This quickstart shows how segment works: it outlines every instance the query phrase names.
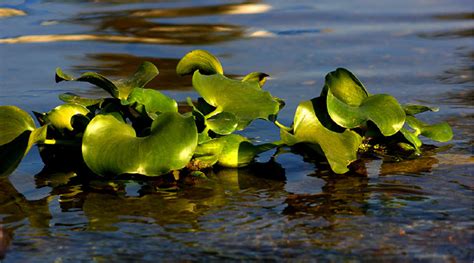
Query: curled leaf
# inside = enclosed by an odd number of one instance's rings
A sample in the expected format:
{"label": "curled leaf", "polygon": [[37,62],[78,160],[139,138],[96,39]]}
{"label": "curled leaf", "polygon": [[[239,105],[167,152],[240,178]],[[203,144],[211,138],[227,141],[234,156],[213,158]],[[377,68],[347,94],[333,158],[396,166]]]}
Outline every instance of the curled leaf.
{"label": "curled leaf", "polygon": [[22,159],[35,143],[46,139],[47,126],[43,126],[37,129],[36,128],[33,120],[29,114],[15,106],[0,106],[0,176],[9,174],[14,171]]}
{"label": "curled leaf", "polygon": [[126,173],[135,174],[141,174],[149,176],[158,176],[174,170],[183,168],[190,160],[193,154],[197,144],[197,132],[196,127],[192,118],[186,118],[177,113],[171,112],[166,112],[158,116],[153,122],[151,128],[150,135],[145,137],[137,137],[134,129],[127,124],[122,122],[110,115],[98,115],[89,124],[84,134],[82,148],[84,160],[89,168],[96,173],[102,175],[117,175]]}
{"label": "curled leaf", "polygon": [[127,100],[122,103],[126,104],[130,104],[132,105],[136,104],[135,108],[138,112],[146,114],[153,119],[157,118],[156,117],[156,113],[171,112],[178,112],[178,107],[177,102],[173,99],[156,90],[150,89],[135,88],[130,94],[127,99]]}
{"label": "curled leaf", "polygon": [[259,72],[253,72],[248,74],[241,80],[244,82],[249,82],[253,81],[258,82],[260,87],[263,87],[265,83],[267,78],[269,75],[265,73]]}
{"label": "curled leaf", "polygon": [[78,115],[87,115],[90,111],[82,105],[74,104],[64,104],[59,106],[58,106],[46,114],[45,118],[47,122],[48,122],[54,127],[60,130],[66,129],[72,132],[73,128],[72,123],[71,123],[73,116]]}
{"label": "curled leaf", "polygon": [[105,77],[97,73],[91,72],[87,72],[76,78],[64,73],[60,68],[56,68],[56,82],[67,81],[76,81],[87,82],[97,86],[105,90],[110,93],[114,97],[123,100],[127,99],[127,98],[134,88],[142,88],[155,77],[158,75],[159,71],[153,63],[149,62],[143,62],[134,74],[128,78],[115,81],[112,81]]}
{"label": "curled leaf", "polygon": [[421,135],[436,141],[442,142],[446,142],[452,139],[453,133],[451,128],[448,123],[444,122],[431,125],[423,122],[412,116],[407,116],[406,122],[409,126],[415,130],[415,135]]}
{"label": "curled leaf", "polygon": [[85,107],[93,106],[101,103],[105,100],[104,99],[100,99],[86,98],[80,96],[72,93],[64,93],[59,95],[59,99],[69,104],[77,104],[81,105]]}
{"label": "curled leaf", "polygon": [[256,155],[274,148],[278,145],[272,144],[253,145],[247,138],[237,134],[231,134],[229,135],[214,139],[199,145],[198,146],[195,152],[194,158],[199,161],[208,165],[218,164],[225,167],[242,167],[247,165],[255,159]]}
{"label": "curled leaf", "polygon": [[282,141],[290,146],[297,143],[307,143],[319,145],[328,161],[331,168],[335,173],[341,174],[349,171],[348,165],[357,159],[357,153],[359,146],[363,139],[356,133],[347,129],[343,129],[339,128],[333,124],[327,112],[325,99],[321,96],[310,101],[301,102],[296,110],[293,128],[293,132],[281,128],[281,136]]}
{"label": "curled leaf", "polygon": [[197,69],[203,74],[207,75],[218,74],[224,74],[223,69],[221,64],[217,58],[209,52],[204,50],[193,50],[185,55],[179,62],[176,69],[177,74],[181,76],[186,75],[193,74]]}
{"label": "curled leaf", "polygon": [[246,82],[230,79],[220,74],[208,75],[204,75],[197,71],[193,74],[193,85],[206,102],[212,106],[216,107],[215,114],[222,112],[232,113],[237,118],[238,122],[237,130],[241,130],[250,124],[253,120],[258,118],[268,120],[276,116],[280,109],[280,104],[269,92],[262,90],[257,82]]}
{"label": "curled leaf", "polygon": [[325,91],[327,103],[327,110],[332,120],[339,125],[346,128],[356,128],[370,120],[377,126],[383,135],[388,136],[395,134],[402,128],[405,121],[405,113],[395,98],[389,95],[383,94],[378,94],[369,96],[361,82],[351,73],[344,69],[337,69],[336,71],[329,73],[326,77]]}

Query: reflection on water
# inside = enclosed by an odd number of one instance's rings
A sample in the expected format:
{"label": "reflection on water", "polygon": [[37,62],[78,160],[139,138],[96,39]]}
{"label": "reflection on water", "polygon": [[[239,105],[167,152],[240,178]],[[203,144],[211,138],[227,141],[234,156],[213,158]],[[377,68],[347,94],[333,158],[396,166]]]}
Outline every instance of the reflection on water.
{"label": "reflection on water", "polygon": [[[64,161],[64,168],[44,166],[37,155],[24,162],[12,178],[0,178],[0,259],[20,262],[107,261],[155,261],[162,258],[245,261],[251,259],[274,261],[283,259],[345,261],[472,261],[473,200],[472,195],[473,99],[472,3],[464,1],[368,1],[340,4],[335,1],[230,1],[68,0],[12,1],[0,3],[0,56],[3,63],[0,72],[0,98],[4,104],[23,104],[27,110],[37,110],[37,105],[48,109],[58,103],[56,96],[77,83],[54,86],[51,73],[57,65],[75,74],[85,71],[95,71],[115,79],[129,76],[145,60],[156,64],[161,74],[147,87],[165,90],[186,90],[191,88],[191,77],[176,77],[175,68],[179,58],[192,48],[204,48],[222,56],[229,72],[268,71],[275,79],[267,87],[275,95],[287,99],[288,104],[279,117],[287,124],[293,119],[293,110],[300,101],[318,95],[326,72],[341,66],[353,69],[375,92],[391,93],[403,103],[418,100],[441,107],[440,114],[423,116],[427,122],[447,121],[454,127],[455,139],[443,148],[431,149],[416,159],[402,160],[386,157],[361,159],[351,174],[335,175],[319,160],[284,154],[267,163],[256,163],[244,169],[217,169],[206,172],[208,179],[194,178],[175,182],[166,177],[153,178],[121,177],[110,180],[75,170],[70,159]],[[252,136],[269,133],[269,127],[256,123],[249,129]],[[270,38],[255,38],[246,36],[274,36]],[[17,182],[19,176],[30,183]],[[83,92],[97,95],[92,89]]]}
{"label": "reflection on water", "polygon": [[58,22],[78,24],[93,28],[92,33],[82,34],[59,34],[31,35],[0,39],[0,43],[10,44],[25,43],[41,43],[65,41],[98,41],[132,43],[156,44],[191,45],[209,44],[235,40],[244,36],[245,28],[238,25],[211,22],[202,24],[196,23],[165,23],[163,19],[185,18],[199,16],[234,15],[256,14],[269,11],[271,6],[253,1],[247,1],[241,3],[179,8],[153,9],[137,9],[117,11],[94,12],[82,13],[75,18]]}
{"label": "reflection on water", "polygon": [[[86,54],[85,57],[84,66],[75,66],[74,69],[78,71],[93,71],[112,78],[123,78],[132,75],[143,61],[149,61],[156,65],[159,70],[159,75],[149,83],[147,85],[148,88],[167,90],[174,90],[191,89],[191,76],[178,77],[176,74],[176,66],[180,59],[174,58],[166,58],[146,57],[134,56],[129,54],[97,53],[95,54]],[[92,68],[91,65],[95,65]]]}

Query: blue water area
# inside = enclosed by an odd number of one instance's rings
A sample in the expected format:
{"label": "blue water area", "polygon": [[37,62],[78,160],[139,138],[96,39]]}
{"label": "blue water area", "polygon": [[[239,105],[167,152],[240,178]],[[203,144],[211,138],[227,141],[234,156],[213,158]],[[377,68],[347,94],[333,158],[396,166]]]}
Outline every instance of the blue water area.
{"label": "blue water area", "polygon": [[[92,97],[107,96],[104,91],[84,83],[54,83],[55,67],[75,75],[88,71],[95,71],[115,79],[129,76],[142,61],[151,61],[160,69],[160,75],[148,85],[183,102],[188,97],[197,98],[189,77],[178,77],[174,70],[180,58],[192,49],[206,49],[219,57],[228,76],[238,77],[257,70],[271,75],[264,87],[275,96],[285,99],[286,105],[277,118],[282,124],[291,125],[296,107],[302,101],[319,96],[327,73],[339,67],[348,68],[358,76],[371,93],[390,93],[402,103],[418,103],[440,106],[440,112],[420,115],[427,122],[447,121],[454,129],[454,139],[448,143],[425,142],[438,147],[425,152],[420,158],[400,161],[376,158],[362,160],[365,172],[335,176],[319,163],[313,163],[298,155],[282,154],[271,160],[269,154],[260,156],[256,165],[243,169],[215,169],[209,176],[212,180],[177,189],[157,186],[153,180],[83,178],[74,171],[52,169],[44,165],[36,148],[28,154],[14,173],[0,179],[0,260],[7,262],[148,261],[207,260],[374,261],[470,262],[473,258],[474,196],[473,164],[474,68],[474,6],[471,0],[328,1],[234,0],[172,1],[129,0],[1,0],[0,5],[0,105],[16,105],[27,111],[47,112],[59,104],[58,94],[69,92]],[[258,142],[269,142],[279,139],[278,129],[268,122],[256,121],[243,133]]]}

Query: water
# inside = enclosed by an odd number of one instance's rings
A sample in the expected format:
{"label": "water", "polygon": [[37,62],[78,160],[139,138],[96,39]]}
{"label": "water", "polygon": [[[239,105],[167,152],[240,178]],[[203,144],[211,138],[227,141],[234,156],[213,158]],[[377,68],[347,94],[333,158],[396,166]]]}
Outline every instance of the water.
{"label": "water", "polygon": [[[58,103],[57,94],[71,91],[85,95],[104,95],[100,90],[81,83],[54,84],[54,69],[59,66],[75,75],[90,69],[116,78],[127,76],[144,60],[156,63],[161,75],[150,85],[180,100],[198,95],[192,90],[189,78],[177,78],[174,67],[185,53],[196,48],[206,49],[219,56],[227,75],[238,76],[254,71],[264,71],[272,76],[265,86],[273,95],[286,99],[287,105],[278,117],[281,123],[290,124],[298,102],[319,95],[326,73],[338,67],[346,67],[355,73],[372,93],[391,93],[402,103],[422,103],[440,106],[441,112],[423,114],[429,122],[448,121],[454,129],[454,140],[424,154],[420,159],[396,163],[385,160],[364,160],[366,173],[335,176],[296,155],[282,155],[268,164],[268,156],[262,156],[256,168],[236,170],[215,170],[210,176],[213,180],[186,187],[165,189],[158,187],[156,181],[121,179],[113,182],[95,178],[83,178],[72,171],[58,171],[44,167],[36,150],[31,151],[13,175],[0,179],[0,256],[5,262],[134,261],[153,261],[161,259],[199,260],[295,259],[310,260],[451,261],[469,262],[474,258],[473,241],[473,109],[473,29],[473,2],[440,0],[362,1],[234,1],[30,0],[2,0],[0,8],[15,8],[17,16],[0,17],[0,105],[17,105],[28,111],[48,111]],[[278,138],[278,131],[271,125],[258,120],[245,133],[259,141],[271,141]]]}

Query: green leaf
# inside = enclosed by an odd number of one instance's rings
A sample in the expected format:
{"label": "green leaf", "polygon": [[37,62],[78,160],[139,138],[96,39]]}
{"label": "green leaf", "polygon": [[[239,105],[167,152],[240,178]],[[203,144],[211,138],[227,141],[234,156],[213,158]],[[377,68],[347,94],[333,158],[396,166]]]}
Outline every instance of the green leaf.
{"label": "green leaf", "polygon": [[259,72],[253,72],[248,74],[241,80],[244,82],[258,82],[260,87],[263,87],[266,81],[266,80],[269,75],[265,73]]}
{"label": "green leaf", "polygon": [[262,90],[257,82],[244,82],[230,79],[220,74],[209,75],[203,75],[197,70],[193,76],[193,85],[206,102],[212,106],[216,107],[214,114],[222,112],[228,112],[234,114],[238,121],[237,130],[241,130],[250,124],[254,119],[260,118],[267,120],[273,118],[280,111],[279,103],[269,92]]}
{"label": "green leaf", "polygon": [[59,106],[58,106],[46,114],[45,119],[54,127],[60,130],[66,129],[72,132],[73,128],[71,123],[72,117],[76,115],[87,115],[89,112],[89,110],[83,106],[78,104],[64,104]]}
{"label": "green leaf", "polygon": [[452,129],[448,123],[444,122],[431,125],[423,122],[412,116],[407,116],[406,122],[409,126],[415,130],[415,135],[421,135],[436,141],[442,142],[446,142],[452,139],[453,135]]}
{"label": "green leaf", "polygon": [[31,116],[26,112],[19,108],[15,106],[0,106],[0,145],[6,144],[12,141],[24,132],[27,131],[33,131],[35,128],[35,124]]}
{"label": "green leaf", "polygon": [[277,147],[275,144],[269,144],[253,145],[247,138],[237,134],[231,134],[229,135],[214,139],[199,145],[196,149],[194,157],[197,160],[208,165],[218,164],[225,167],[233,167],[233,168],[246,166],[259,154]]}
{"label": "green leaf", "polygon": [[93,106],[101,103],[105,100],[103,99],[99,99],[85,98],[72,93],[64,93],[59,95],[59,99],[69,104],[77,104],[81,105],[85,107]]}
{"label": "green leaf", "polygon": [[112,81],[101,75],[97,73],[91,72],[87,72],[76,78],[64,73],[60,68],[56,68],[56,82],[67,81],[76,81],[87,82],[97,86],[105,90],[110,93],[114,97],[123,100],[127,99],[127,98],[134,88],[142,88],[155,77],[157,76],[159,72],[155,65],[150,62],[143,62],[132,76],[126,79]]}
{"label": "green leaf", "polygon": [[325,78],[325,85],[322,91],[322,96],[326,96],[328,90],[331,90],[332,93],[344,103],[350,106],[359,106],[369,95],[369,94],[364,86],[358,79],[355,75],[346,69],[342,68],[339,68],[334,71],[327,74]]}
{"label": "green leaf", "polygon": [[405,121],[405,113],[395,98],[389,95],[383,94],[378,94],[370,96],[363,100],[359,106],[351,106],[345,103],[331,93],[330,89],[327,94],[327,101],[328,111],[331,119],[339,125],[346,128],[356,128],[370,120],[377,126],[383,135],[390,136],[396,133],[402,128]]}
{"label": "green leaf", "polygon": [[296,111],[293,127],[293,133],[289,132],[281,128],[282,141],[291,146],[297,143],[307,143],[319,145],[327,159],[332,170],[336,173],[342,174],[348,171],[348,165],[357,159],[357,152],[362,140],[361,136],[352,131],[338,127],[332,123],[327,112],[325,99],[322,96],[314,99],[300,103]]}
{"label": "green leaf", "polygon": [[218,59],[209,52],[204,50],[193,50],[185,55],[179,62],[176,69],[177,74],[181,76],[186,75],[193,74],[197,69],[203,74],[207,75],[218,74],[224,74],[222,66]]}
{"label": "green leaf", "polygon": [[178,112],[177,102],[173,99],[167,96],[156,90],[148,89],[136,88],[129,95],[125,104],[133,104],[137,103],[135,109],[139,112],[148,114],[152,119],[156,119],[156,113],[173,112]]}
{"label": "green leaf", "polygon": [[402,106],[404,107],[403,108],[406,114],[406,115],[410,115],[414,116],[414,115],[428,111],[434,112],[438,112],[440,108],[436,107],[431,107],[423,105],[407,104]]}
{"label": "green leaf", "polygon": [[153,122],[149,136],[143,137],[136,137],[136,132],[131,126],[118,120],[114,117],[110,115],[98,115],[89,124],[84,134],[82,148],[84,160],[89,168],[96,173],[102,175],[117,175],[126,173],[135,174],[141,174],[149,176],[158,176],[174,170],[183,168],[190,160],[193,154],[197,144],[198,135],[194,121],[191,117],[186,118],[177,113],[171,112],[166,112],[158,116]]}
{"label": "green leaf", "polygon": [[46,137],[47,126],[43,126],[37,129],[35,127],[34,121],[28,113],[14,106],[0,106],[0,176],[7,175],[14,171],[24,157],[34,144],[40,141],[44,141]]}
{"label": "green leaf", "polygon": [[419,151],[419,149],[422,145],[422,141],[419,139],[417,134],[413,133],[408,130],[404,128],[400,129],[400,132],[407,141],[412,145],[413,145],[416,151]]}
{"label": "green leaf", "polygon": [[339,67],[337,70],[326,75],[326,80],[322,95],[327,97],[327,101],[328,113],[333,121],[339,125],[346,128],[355,128],[361,126],[367,121],[372,121],[380,130],[383,135],[388,136],[393,135],[401,129],[405,120],[405,113],[395,98],[389,95],[383,94],[379,94],[370,96],[361,82],[352,73],[347,70]]}
{"label": "green leaf", "polygon": [[211,130],[217,134],[222,135],[226,135],[230,134],[235,131],[238,125],[238,121],[235,115],[231,113],[227,112],[223,112],[208,118],[205,122],[207,127]]}

